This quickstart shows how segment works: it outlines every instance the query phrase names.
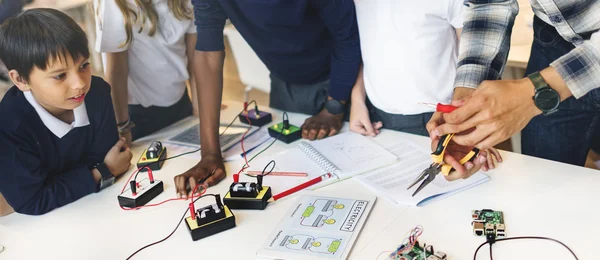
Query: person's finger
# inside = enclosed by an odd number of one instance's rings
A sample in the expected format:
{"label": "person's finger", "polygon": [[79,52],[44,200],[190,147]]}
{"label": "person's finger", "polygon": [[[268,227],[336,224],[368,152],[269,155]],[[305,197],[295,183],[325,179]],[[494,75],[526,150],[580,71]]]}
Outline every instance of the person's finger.
{"label": "person's finger", "polygon": [[501,163],[503,161],[502,157],[500,153],[497,149],[493,148],[489,150],[490,152],[494,157],[496,161]]}
{"label": "person's finger", "polygon": [[489,152],[487,158],[486,156],[487,161],[486,168],[489,168],[491,171],[491,169],[495,169],[494,156],[491,152]]}
{"label": "person's finger", "polygon": [[320,130],[319,128],[318,133],[316,139],[320,140],[327,136],[329,132],[329,126],[325,125],[321,125]]}
{"label": "person's finger", "polygon": [[481,152],[472,162],[468,162],[473,164],[473,168],[469,169],[465,177],[462,178],[466,178],[465,179],[471,176],[477,172],[486,164],[487,160],[487,155],[485,152]]}
{"label": "person's finger", "polygon": [[465,179],[469,177],[475,173],[480,170],[485,163],[487,159],[487,153],[481,152],[472,162],[470,161],[466,162],[464,165],[460,164],[460,161],[452,156],[448,155],[444,155],[444,162],[452,166],[456,170],[451,173],[445,178],[450,181],[456,180],[461,178]]}
{"label": "person's finger", "polygon": [[350,129],[351,131],[362,135],[366,135],[367,133],[366,129],[360,125],[350,125]]}
{"label": "person's finger", "polygon": [[328,132],[328,137],[330,137],[336,135],[338,132],[339,134],[339,128],[336,129],[335,127],[331,127],[329,133]]}
{"label": "person's finger", "polygon": [[[440,122],[441,117],[442,119],[442,114],[439,112],[435,112],[432,116],[430,120],[427,122],[426,127],[427,130],[430,135],[430,136],[433,140],[432,134],[432,131],[439,126]],[[434,134],[433,136],[435,136]]]}
{"label": "person's finger", "polygon": [[457,124],[464,122],[468,119],[473,117],[478,114],[481,114],[482,110],[486,108],[487,106],[484,101],[484,98],[474,97],[469,99],[462,104],[458,103],[462,106],[460,106],[452,112],[450,113],[443,114],[443,118],[446,123]]}
{"label": "person's finger", "polygon": [[120,137],[117,143],[115,143],[115,145],[110,149],[113,149],[117,151],[120,151],[121,150],[121,146],[122,148],[126,142],[126,139],[124,137]]}
{"label": "person's finger", "polygon": [[453,141],[459,145],[468,146],[473,146],[478,148],[483,151],[487,151],[490,147],[485,147],[481,145],[481,142],[492,135],[492,129],[485,126],[482,126],[467,134],[458,134],[454,136]]}
{"label": "person's finger", "polygon": [[370,136],[374,136],[375,134],[373,126],[370,120],[367,118],[368,119],[363,119],[361,122],[367,133],[366,135]]}
{"label": "person's finger", "polygon": [[217,168],[213,175],[206,179],[206,180],[204,183],[209,186],[213,186],[215,185],[226,177],[226,173],[224,169],[220,168]]}
{"label": "person's finger", "polygon": [[379,128],[380,129],[381,128],[380,123],[381,122],[371,123],[373,130],[373,135],[371,136],[377,136],[380,132]]}
{"label": "person's finger", "polygon": [[315,140],[316,137],[318,132],[316,125],[312,124],[314,125],[309,125],[308,135],[307,139],[311,140]]}
{"label": "person's finger", "polygon": [[475,147],[482,149],[489,149],[498,144],[508,139],[510,137],[505,137],[499,132],[497,131],[490,134],[490,135],[483,139],[479,142],[475,144]]}
{"label": "person's finger", "polygon": [[383,127],[383,123],[380,121],[373,123],[373,128],[376,130],[378,130]]}
{"label": "person's finger", "polygon": [[198,184],[196,179],[193,175],[191,176],[190,176],[188,180],[188,184],[190,188],[190,190],[187,195],[189,197],[195,195],[193,194],[194,190]]}
{"label": "person's finger", "polygon": [[[446,122],[446,123],[440,125],[432,131],[433,135],[438,136],[443,136],[447,134],[454,133],[460,133],[467,130],[474,128],[480,125],[482,123],[481,122],[477,116],[474,117],[469,119],[468,120],[458,124],[450,123]],[[477,129],[473,132],[475,132],[479,129]]]}
{"label": "person's finger", "polygon": [[179,198],[187,198],[186,185],[186,179],[187,179],[185,174],[181,174],[174,177],[174,181],[176,189],[176,192]]}
{"label": "person's finger", "polygon": [[468,98],[462,98],[464,99],[454,100],[451,102],[451,105],[455,107],[459,107],[463,106]]}
{"label": "person's finger", "polygon": [[456,159],[452,156],[447,154],[444,157],[444,162],[447,164],[451,165],[454,169],[454,171],[450,172],[449,175],[445,176],[445,177],[448,181],[452,181],[464,178],[465,177],[468,170],[467,168],[468,164],[463,165]]}
{"label": "person's finger", "polygon": [[435,151],[440,141],[439,137],[438,139],[435,139],[431,141],[431,150],[432,152]]}
{"label": "person's finger", "polygon": [[303,139],[307,139],[308,137],[309,130],[311,123],[310,118],[309,118],[304,121],[305,122],[301,125],[302,133],[302,137]]}
{"label": "person's finger", "polygon": [[303,125],[302,128],[302,137],[303,139],[307,139],[308,137],[309,130],[307,129],[305,125]]}

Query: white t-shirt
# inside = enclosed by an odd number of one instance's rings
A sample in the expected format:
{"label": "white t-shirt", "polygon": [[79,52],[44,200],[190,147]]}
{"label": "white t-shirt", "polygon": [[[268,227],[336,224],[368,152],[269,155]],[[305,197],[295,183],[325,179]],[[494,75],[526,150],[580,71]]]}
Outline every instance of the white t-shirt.
{"label": "white t-shirt", "polygon": [[[128,104],[139,104],[145,107],[154,106],[166,107],[174,104],[181,99],[185,91],[185,82],[188,78],[185,34],[195,34],[196,30],[193,19],[180,21],[170,11],[167,0],[152,0],[158,16],[157,30],[154,36],[148,36],[149,21],[141,33],[138,33],[139,23],[133,26],[133,38],[130,45],[123,47],[119,47],[126,39],[126,34],[123,15],[113,0],[94,0],[94,7],[99,8],[96,17],[96,51],[102,52],[103,61],[106,65],[106,53],[128,51],[129,66],[128,89]],[[129,6],[136,6],[132,0],[128,0]],[[190,12],[192,9],[191,1],[188,1]]]}
{"label": "white t-shirt", "polygon": [[455,28],[463,28],[463,0],[436,0],[420,1],[398,0],[355,0],[364,67],[363,72],[366,92],[373,105],[387,113],[400,114],[417,114],[434,110],[418,104],[418,102],[447,103],[451,101],[458,53],[458,41]]}

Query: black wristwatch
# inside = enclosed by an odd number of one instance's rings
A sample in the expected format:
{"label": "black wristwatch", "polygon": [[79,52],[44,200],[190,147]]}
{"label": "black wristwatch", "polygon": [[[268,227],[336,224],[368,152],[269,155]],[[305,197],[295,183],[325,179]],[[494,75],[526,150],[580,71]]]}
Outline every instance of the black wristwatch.
{"label": "black wristwatch", "polygon": [[98,163],[94,168],[98,170],[101,174],[101,178],[98,184],[98,191],[102,190],[110,186],[114,183],[115,179],[114,175],[113,175],[107,167],[105,163]]}
{"label": "black wristwatch", "polygon": [[561,101],[558,92],[551,88],[545,81],[539,72],[535,72],[527,76],[532,82],[535,88],[535,93],[533,98],[535,106],[542,111],[544,115],[548,115],[553,113],[557,111]]}
{"label": "black wristwatch", "polygon": [[345,109],[345,105],[340,102],[341,101],[330,99],[332,100],[327,100],[325,103],[325,109],[330,113],[334,115],[342,114],[343,113]]}

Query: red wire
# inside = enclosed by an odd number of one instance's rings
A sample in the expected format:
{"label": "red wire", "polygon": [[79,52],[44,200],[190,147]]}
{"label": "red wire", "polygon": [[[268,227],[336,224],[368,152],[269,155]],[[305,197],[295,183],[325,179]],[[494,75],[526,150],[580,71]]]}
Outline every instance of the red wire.
{"label": "red wire", "polygon": [[129,177],[123,188],[121,192],[121,194],[124,192],[132,177],[142,169],[147,168],[149,170],[151,169],[147,166],[142,166],[144,167],[139,167],[136,171],[132,172],[132,173]]}
{"label": "red wire", "polygon": [[[252,126],[252,124],[250,120],[249,119],[249,113],[245,113],[245,116],[250,126],[247,130],[242,136],[241,142],[241,146],[244,157],[245,163],[247,165],[249,164],[247,159],[246,152],[244,146],[244,140],[246,135],[250,130]],[[246,106],[244,110],[247,110],[247,106]],[[257,112],[258,111],[255,111],[255,115]]]}

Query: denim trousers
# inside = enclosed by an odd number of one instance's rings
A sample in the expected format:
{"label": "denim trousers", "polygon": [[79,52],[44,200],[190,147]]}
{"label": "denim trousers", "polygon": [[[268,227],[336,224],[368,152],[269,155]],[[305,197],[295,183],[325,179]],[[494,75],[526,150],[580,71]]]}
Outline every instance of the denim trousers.
{"label": "denim trousers", "polygon": [[[600,150],[600,88],[596,88],[579,99],[571,97],[563,101],[556,112],[549,115],[538,115],[532,119],[522,132],[522,150],[523,154],[581,166],[585,164],[588,151],[592,148]],[[575,46],[561,37],[554,27],[535,17],[534,22],[534,40],[531,50],[531,54],[526,71],[526,75],[543,69],[549,66],[551,62],[571,51]]]}

